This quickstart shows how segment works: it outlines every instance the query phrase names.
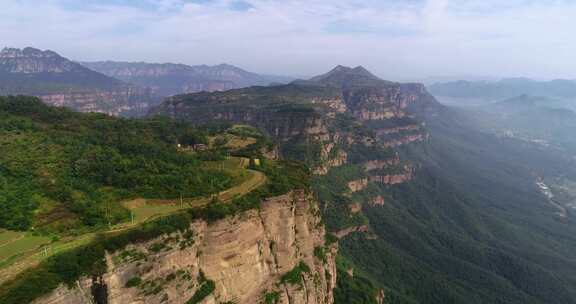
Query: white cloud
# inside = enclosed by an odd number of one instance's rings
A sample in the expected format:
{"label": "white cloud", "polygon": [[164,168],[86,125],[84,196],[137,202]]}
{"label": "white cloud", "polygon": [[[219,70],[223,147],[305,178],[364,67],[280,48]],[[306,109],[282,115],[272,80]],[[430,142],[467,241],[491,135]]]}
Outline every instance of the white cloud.
{"label": "white cloud", "polygon": [[576,49],[576,43],[571,36],[571,29],[576,28],[576,5],[571,1],[489,0],[367,1],[349,0],[244,0],[254,8],[239,11],[231,9],[232,0],[181,0],[141,1],[139,6],[122,5],[122,0],[85,1],[79,0],[3,0],[3,8],[0,12],[0,43],[10,46],[33,46],[55,50],[68,57],[81,60],[111,59],[120,60],[170,61],[194,64],[229,62],[260,72],[308,75],[320,73],[336,64],[363,65],[390,79],[424,77],[428,75],[523,75],[535,77],[576,77],[576,62],[572,59]]}

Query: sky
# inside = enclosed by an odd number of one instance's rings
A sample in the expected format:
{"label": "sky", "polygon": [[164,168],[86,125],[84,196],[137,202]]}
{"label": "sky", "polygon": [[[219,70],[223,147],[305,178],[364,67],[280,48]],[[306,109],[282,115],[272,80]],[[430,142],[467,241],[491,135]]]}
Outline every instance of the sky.
{"label": "sky", "polygon": [[209,64],[230,63],[254,72],[296,76],[309,76],[322,73],[339,64],[353,66],[362,65],[381,77],[392,80],[421,80],[430,77],[464,78],[479,77],[528,77],[542,79],[563,78],[576,79],[576,0],[282,0],[0,0],[0,46],[15,47],[33,47],[53,50],[68,58],[87,61],[102,60],[169,62],[192,64]]}

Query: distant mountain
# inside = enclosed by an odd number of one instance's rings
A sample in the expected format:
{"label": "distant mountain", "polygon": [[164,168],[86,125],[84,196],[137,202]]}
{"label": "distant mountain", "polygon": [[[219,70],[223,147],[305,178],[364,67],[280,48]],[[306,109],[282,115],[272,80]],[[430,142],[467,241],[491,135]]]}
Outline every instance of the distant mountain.
{"label": "distant mountain", "polygon": [[289,77],[255,74],[231,65],[223,64],[212,66],[202,65],[192,66],[181,64],[165,63],[125,62],[103,61],[101,62],[81,62],[84,66],[114,78],[141,86],[151,88],[156,95],[167,96],[204,91],[221,91],[257,85],[268,85],[276,83],[286,83],[294,80]]}
{"label": "distant mountain", "polygon": [[538,125],[541,124],[543,129],[553,126],[565,127],[567,122],[576,128],[576,113],[569,109],[562,107],[561,102],[553,98],[532,96],[526,95],[516,97],[492,104],[488,106],[484,107],[484,109],[504,115],[509,118],[512,114],[525,121],[525,123],[533,128],[539,128]]}
{"label": "distant mountain", "polygon": [[570,80],[564,80],[540,81],[524,78],[508,78],[496,82],[482,81],[458,81],[432,84],[428,88],[432,94],[438,97],[447,97],[451,98],[492,101],[505,99],[525,94],[535,96],[542,96],[562,98],[576,98],[576,81]]}
{"label": "distant mountain", "polygon": [[570,238],[576,230],[556,219],[548,201],[538,190],[533,172],[550,172],[553,177],[557,168],[571,170],[571,162],[553,155],[545,155],[531,143],[514,139],[496,137],[467,127],[471,120],[468,116],[462,123],[450,108],[440,106],[421,84],[402,84],[381,80],[363,69],[340,66],[323,75],[281,86],[254,87],[223,92],[187,94],[168,98],[151,112],[199,124],[216,120],[254,125],[271,137],[271,143],[278,152],[275,157],[298,160],[308,165],[313,173],[312,184],[319,200],[327,231],[339,238],[341,261],[334,303],[377,303],[364,275],[378,288],[383,288],[388,303],[534,303],[574,303],[575,296],[573,275],[576,271],[573,261],[575,244]]}
{"label": "distant mountain", "polygon": [[143,113],[154,101],[147,90],[107,76],[89,69],[79,64],[69,60],[52,51],[45,51],[28,47],[23,49],[5,48],[0,52],[0,95],[31,95],[40,97],[46,104],[69,107],[76,110],[86,112],[101,112],[113,115],[138,115]]}
{"label": "distant mountain", "polygon": [[467,120],[483,130],[503,136],[550,145],[569,151],[576,151],[576,139],[574,135],[576,131],[576,113],[572,110],[563,106],[564,102],[559,99],[525,95],[512,98],[475,108],[467,112]]}
{"label": "distant mountain", "polygon": [[562,101],[554,98],[541,96],[532,96],[525,94],[518,96],[494,103],[486,107],[495,110],[500,110],[515,111],[524,109],[537,107],[541,108],[558,109],[562,108]]}
{"label": "distant mountain", "polygon": [[[421,141],[426,138],[426,134],[412,116],[420,116],[426,111],[436,107],[437,103],[421,84],[401,84],[383,80],[375,76],[362,67],[353,68],[338,66],[329,72],[306,80],[297,80],[289,84],[263,87],[253,87],[217,92],[204,92],[180,95],[165,99],[163,103],[151,110],[150,115],[164,115],[192,121],[199,124],[219,120],[251,124],[266,131],[276,139],[281,141],[294,139],[296,134],[303,135],[298,140],[315,128],[314,124],[319,123],[325,126],[331,124],[332,118],[341,114],[349,115],[369,126],[387,145],[395,146],[414,141]],[[280,146],[281,154],[287,155],[294,146]],[[303,153],[297,157],[306,157]],[[324,117],[318,122],[317,117]]]}
{"label": "distant mountain", "polygon": [[329,72],[312,78],[308,81],[329,85],[333,85],[342,87],[363,86],[376,86],[393,84],[392,82],[386,81],[379,78],[374,75],[363,67],[359,66],[354,68],[347,67],[339,65]]}

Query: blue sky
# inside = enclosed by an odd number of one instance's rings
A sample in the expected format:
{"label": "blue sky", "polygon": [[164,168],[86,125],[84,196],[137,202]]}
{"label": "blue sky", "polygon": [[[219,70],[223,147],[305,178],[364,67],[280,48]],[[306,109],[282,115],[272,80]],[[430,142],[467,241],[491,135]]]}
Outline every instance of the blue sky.
{"label": "blue sky", "polygon": [[258,72],[304,76],[319,74],[338,64],[366,66],[380,76],[394,80],[423,79],[430,76],[462,77],[472,75],[482,75],[498,77],[521,76],[541,78],[576,78],[576,40],[572,37],[576,24],[576,1],[562,0],[289,0],[3,0],[0,16],[0,42],[6,46],[19,47],[32,46],[56,51],[67,57],[78,60],[117,60],[206,64],[231,63]]}

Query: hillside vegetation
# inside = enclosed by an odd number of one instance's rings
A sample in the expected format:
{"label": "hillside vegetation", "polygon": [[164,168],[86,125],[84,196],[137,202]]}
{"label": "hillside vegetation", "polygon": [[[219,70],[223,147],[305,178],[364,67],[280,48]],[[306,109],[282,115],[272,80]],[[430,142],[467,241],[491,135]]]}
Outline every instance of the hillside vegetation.
{"label": "hillside vegetation", "polygon": [[64,109],[45,106],[37,98],[23,97],[1,97],[0,102],[0,208],[4,211],[0,215],[0,227],[19,230],[40,229],[61,231],[68,228],[93,227],[121,221],[129,218],[129,213],[117,203],[123,199],[139,196],[147,198],[170,198],[202,196],[228,188],[234,180],[230,175],[216,169],[206,169],[201,166],[203,159],[218,159],[222,157],[218,152],[211,151],[195,154],[181,152],[176,148],[179,142],[190,144],[207,142],[206,134],[185,124],[160,119],[140,120],[119,119],[99,114],[80,114]]}

